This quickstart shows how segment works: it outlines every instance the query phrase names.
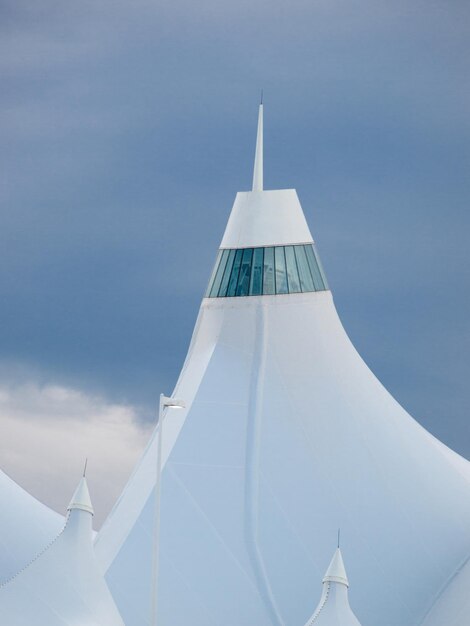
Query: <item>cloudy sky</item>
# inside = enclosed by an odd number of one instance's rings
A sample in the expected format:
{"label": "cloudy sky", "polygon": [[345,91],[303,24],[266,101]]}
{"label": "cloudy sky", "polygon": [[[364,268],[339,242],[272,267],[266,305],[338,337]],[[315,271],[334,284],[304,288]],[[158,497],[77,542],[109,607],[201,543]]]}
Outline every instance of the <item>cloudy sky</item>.
{"label": "cloudy sky", "polygon": [[159,392],[170,393],[184,358],[199,305],[235,194],[250,187],[259,92],[265,88],[265,188],[296,187],[319,248],[342,321],[357,348],[384,384],[425,427],[462,454],[470,456],[469,400],[470,136],[470,4],[464,1],[290,0],[171,0],[84,0],[80,2],[2,0],[0,12],[0,466],[43,501],[63,511],[87,455],[90,459],[90,481],[100,521],[116,496],[149,435]]}

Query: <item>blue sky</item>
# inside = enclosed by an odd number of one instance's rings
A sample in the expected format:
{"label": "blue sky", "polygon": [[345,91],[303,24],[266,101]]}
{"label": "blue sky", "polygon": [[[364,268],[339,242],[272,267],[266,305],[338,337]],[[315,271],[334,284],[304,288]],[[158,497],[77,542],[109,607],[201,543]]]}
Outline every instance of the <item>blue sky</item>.
{"label": "blue sky", "polygon": [[[139,426],[154,418],[158,393],[171,392],[186,352],[198,308],[236,191],[250,188],[259,92],[265,90],[265,188],[295,187],[318,245],[341,318],[358,351],[397,400],[429,430],[463,455],[470,456],[469,395],[469,198],[470,132],[469,115],[470,4],[463,2],[292,1],[108,1],[65,3],[48,0],[40,3],[6,0],[0,8],[0,141],[0,386],[6,393],[6,412],[15,416],[26,389],[32,420],[36,419],[37,394],[46,389],[68,389],[71,398],[92,398],[95,406],[125,407]],[[18,466],[18,456],[5,460],[6,470],[28,487],[32,467]],[[37,468],[44,463],[44,448],[30,451]]]}

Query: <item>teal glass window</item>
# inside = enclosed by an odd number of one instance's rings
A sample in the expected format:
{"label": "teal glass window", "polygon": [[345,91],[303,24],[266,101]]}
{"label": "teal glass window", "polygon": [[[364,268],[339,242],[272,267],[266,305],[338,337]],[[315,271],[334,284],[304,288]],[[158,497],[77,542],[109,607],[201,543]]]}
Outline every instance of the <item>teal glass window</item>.
{"label": "teal glass window", "polygon": [[232,297],[236,295],[236,292],[242,257],[243,253],[243,249],[238,249],[235,254],[234,261],[230,277],[226,295],[228,297]]}
{"label": "teal glass window", "polygon": [[210,291],[210,297],[217,297],[220,284],[222,278],[226,263],[229,251],[228,250],[224,250],[221,257],[212,285]]}
{"label": "teal glass window", "polygon": [[285,251],[286,267],[287,273],[288,289],[289,293],[297,293],[301,291],[300,284],[299,275],[294,250],[294,246],[286,246]]}
{"label": "teal glass window", "polygon": [[274,255],[274,247],[268,247],[264,249],[264,279],[263,294],[268,295],[275,294],[275,278]]}
{"label": "teal glass window", "polygon": [[313,280],[307,258],[305,250],[305,246],[295,246],[294,249],[296,258],[299,275],[301,290],[303,292],[310,292],[315,291]]}
{"label": "teal glass window", "polygon": [[230,249],[226,265],[224,271],[221,283],[218,294],[219,297],[223,297],[227,295],[226,294],[231,273],[235,256],[236,250]]}
{"label": "teal glass window", "polygon": [[251,275],[253,252],[253,248],[246,248],[243,252],[242,260],[236,293],[237,296],[244,296],[248,295]]}
{"label": "teal glass window", "polygon": [[283,246],[276,246],[275,249],[275,266],[276,290],[276,294],[283,294],[288,293],[287,282],[287,277],[285,261],[285,254]]}
{"label": "teal glass window", "polygon": [[220,260],[224,251],[225,250],[219,249],[218,255],[217,256],[216,263],[214,266],[212,273],[207,290],[206,291],[205,297],[210,297],[210,294],[214,280],[216,274],[218,270],[220,264]]}
{"label": "teal glass window", "polygon": [[315,290],[324,290],[325,288],[324,282],[318,264],[314,250],[313,246],[309,246],[306,251],[309,264],[313,279]]}
{"label": "teal glass window", "polygon": [[234,249],[221,249],[218,254],[206,294],[207,298],[226,297],[235,297],[303,293],[328,290],[327,281],[317,251],[312,244]]}
{"label": "teal glass window", "polygon": [[320,273],[325,290],[328,290],[329,288],[325,273],[323,268],[322,263],[315,244],[312,245],[312,246],[314,253],[315,259]]}
{"label": "teal glass window", "polygon": [[263,276],[264,254],[264,248],[255,248],[253,256],[253,265],[249,295],[261,295],[263,292]]}

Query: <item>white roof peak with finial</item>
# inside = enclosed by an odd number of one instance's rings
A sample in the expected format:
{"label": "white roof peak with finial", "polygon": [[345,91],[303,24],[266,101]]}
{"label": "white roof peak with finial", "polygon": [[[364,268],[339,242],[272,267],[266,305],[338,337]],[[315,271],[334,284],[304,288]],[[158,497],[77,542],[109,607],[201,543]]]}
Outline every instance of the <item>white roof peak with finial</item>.
{"label": "white roof peak with finial", "polygon": [[331,582],[336,582],[345,585],[349,587],[349,583],[346,572],[340,548],[338,547],[335,552],[328,568],[323,579],[322,583]]}
{"label": "white roof peak with finial", "polygon": [[261,101],[259,108],[258,125],[252,191],[237,193],[220,247],[225,248],[241,248],[307,244],[314,243],[295,189],[264,190],[263,179],[263,102]]}
{"label": "white roof peak with finial", "polygon": [[38,626],[66,626],[77,625],[124,626],[124,622],[121,617],[107,584],[102,570],[96,559],[93,546],[92,519],[93,509],[85,476],[83,475],[68,507],[69,516],[62,532],[20,572],[0,587],[1,623],[11,626],[22,626],[26,624]]}
{"label": "white roof peak with finial", "polygon": [[91,500],[86,479],[83,475],[79,483],[71,500],[67,510],[70,511],[77,509],[85,511],[93,515],[94,511]]}
{"label": "white roof peak with finial", "polygon": [[331,561],[323,579],[323,584],[322,595],[316,609],[310,619],[306,622],[305,626],[361,626],[357,618],[351,609],[348,596],[349,590],[349,584],[340,548],[338,546]]}

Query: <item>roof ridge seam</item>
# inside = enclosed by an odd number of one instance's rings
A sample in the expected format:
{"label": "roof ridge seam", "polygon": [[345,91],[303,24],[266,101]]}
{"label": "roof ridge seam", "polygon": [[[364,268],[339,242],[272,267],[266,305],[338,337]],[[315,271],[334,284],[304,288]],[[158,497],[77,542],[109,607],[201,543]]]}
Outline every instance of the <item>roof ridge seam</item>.
{"label": "roof ridge seam", "polygon": [[445,593],[455,579],[465,567],[470,560],[470,555],[469,553],[446,580],[444,584],[442,585],[434,596],[430,604],[421,618],[417,624],[420,626],[424,625],[427,619],[434,609],[439,600]]}
{"label": "roof ridge seam", "polygon": [[330,587],[331,584],[329,580],[327,583],[327,587],[323,601],[317,609],[311,618],[307,623],[306,626],[310,626],[316,621],[326,604],[329,597]]}
{"label": "roof ridge seam", "polygon": [[6,586],[11,583],[26,570],[30,567],[51,548],[64,532],[65,531],[69,521],[70,513],[66,519],[64,526],[56,536],[41,550],[28,562],[18,571],[9,578],[4,581],[0,584],[0,590]]}

